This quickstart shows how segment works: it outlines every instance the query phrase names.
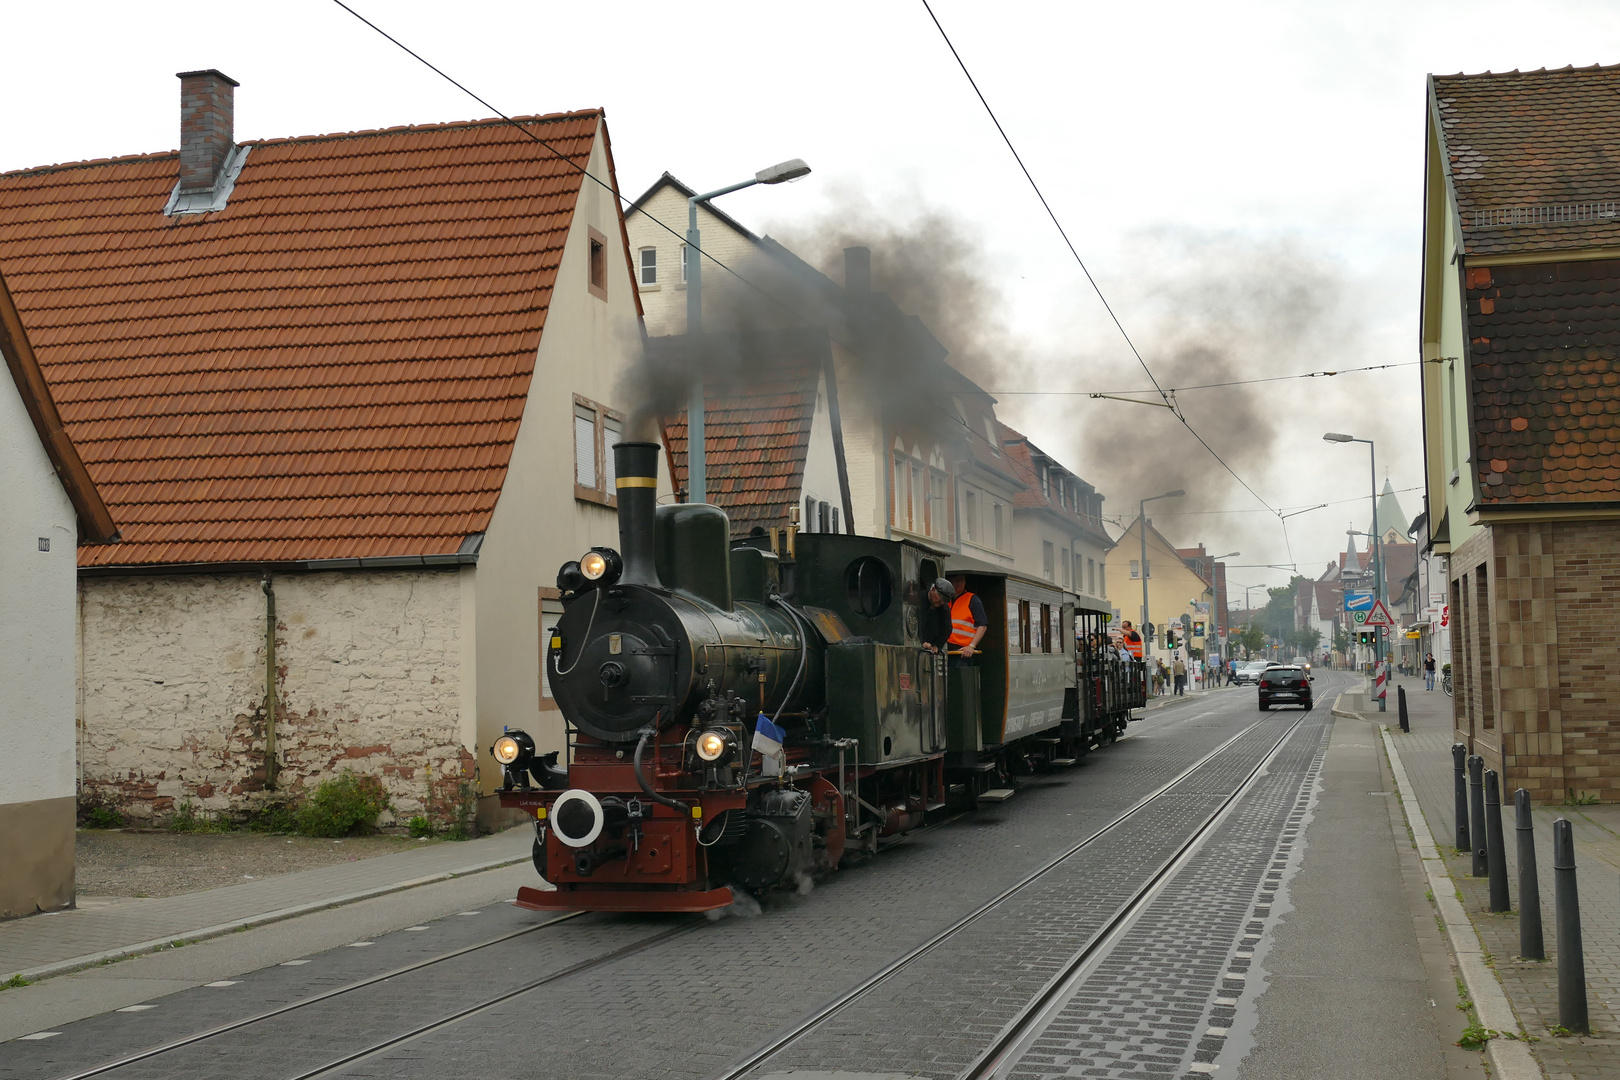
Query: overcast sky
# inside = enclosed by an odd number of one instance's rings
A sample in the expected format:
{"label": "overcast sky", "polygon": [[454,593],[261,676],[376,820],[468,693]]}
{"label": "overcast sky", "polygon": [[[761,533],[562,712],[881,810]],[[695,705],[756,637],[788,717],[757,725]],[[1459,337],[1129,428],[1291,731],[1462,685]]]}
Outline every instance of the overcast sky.
{"label": "overcast sky", "polygon": [[[1288,533],[1164,411],[1056,392],[1141,389],[1145,376],[1023,178],[918,0],[577,4],[354,0],[356,8],[508,114],[606,107],[622,186],[632,198],[666,169],[701,188],[721,187],[785,157],[804,157],[816,172],[798,183],[728,195],[724,208],[755,229],[792,237],[847,217],[907,223],[929,214],[950,221],[977,246],[972,257],[1002,318],[989,339],[1004,362],[971,373],[1001,398],[1000,414],[1105,492],[1107,513],[1129,519],[1139,498],[1184,486],[1188,499],[1159,503],[1154,522],[1176,542],[1245,552],[1231,563],[1296,561],[1312,577],[1367,517],[1368,468],[1365,447],[1323,444],[1325,429],[1378,438],[1379,472],[1403,489],[1421,481],[1415,368],[1180,394],[1187,418],[1272,508],[1336,504],[1289,520]],[[934,8],[1150,368],[1168,386],[1415,361],[1425,74],[1620,62],[1620,27],[1612,4],[1562,2],[1170,3],[935,2]],[[215,66],[236,79],[238,140],[485,117],[489,112],[327,0],[182,9],[98,2],[9,9],[1,170],[173,148],[177,143],[178,71]],[[1278,584],[1285,571],[1232,570],[1233,581]],[[1400,496],[1410,517],[1422,507],[1416,490]]]}

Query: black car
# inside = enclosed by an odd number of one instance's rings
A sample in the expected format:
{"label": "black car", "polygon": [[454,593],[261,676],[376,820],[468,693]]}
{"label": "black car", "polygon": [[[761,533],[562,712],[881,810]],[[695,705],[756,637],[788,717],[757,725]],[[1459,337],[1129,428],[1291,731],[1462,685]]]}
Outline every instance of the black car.
{"label": "black car", "polygon": [[1308,712],[1313,706],[1311,684],[1312,678],[1304,668],[1291,665],[1279,665],[1268,668],[1260,676],[1258,690],[1259,711],[1268,711],[1275,705],[1300,705]]}

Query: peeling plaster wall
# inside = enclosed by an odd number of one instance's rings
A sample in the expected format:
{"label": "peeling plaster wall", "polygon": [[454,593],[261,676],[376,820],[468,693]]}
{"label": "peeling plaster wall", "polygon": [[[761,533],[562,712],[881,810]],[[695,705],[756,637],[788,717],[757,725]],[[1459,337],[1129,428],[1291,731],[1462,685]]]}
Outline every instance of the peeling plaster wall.
{"label": "peeling plaster wall", "polygon": [[[80,746],[84,790],[112,802],[134,818],[162,818],[185,798],[210,811],[249,807],[264,789],[265,683],[265,601],[257,575],[176,575],[80,578],[84,678]],[[312,573],[274,577],[277,606],[277,736],[281,769],[277,788],[296,795],[346,767],[381,778],[400,821],[424,812],[442,819],[456,814],[463,780],[472,776],[472,749],[464,744],[462,575],[453,570]]]}

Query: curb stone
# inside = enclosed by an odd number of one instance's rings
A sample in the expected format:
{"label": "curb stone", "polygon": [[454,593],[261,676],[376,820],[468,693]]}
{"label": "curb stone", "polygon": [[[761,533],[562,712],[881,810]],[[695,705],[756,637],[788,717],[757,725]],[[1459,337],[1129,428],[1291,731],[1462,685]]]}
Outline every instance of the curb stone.
{"label": "curb stone", "polygon": [[[1485,1028],[1514,1033],[1524,1030],[1494,972],[1485,962],[1484,951],[1472,922],[1456,898],[1456,889],[1434,842],[1387,724],[1377,725],[1399,790],[1400,800],[1441,919],[1445,927],[1460,974],[1475,1007],[1479,1022]],[[1485,1044],[1494,1074],[1504,1080],[1542,1080],[1543,1072],[1526,1043],[1515,1039],[1492,1038]],[[1365,719],[1334,707],[1333,715],[1354,719]]]}

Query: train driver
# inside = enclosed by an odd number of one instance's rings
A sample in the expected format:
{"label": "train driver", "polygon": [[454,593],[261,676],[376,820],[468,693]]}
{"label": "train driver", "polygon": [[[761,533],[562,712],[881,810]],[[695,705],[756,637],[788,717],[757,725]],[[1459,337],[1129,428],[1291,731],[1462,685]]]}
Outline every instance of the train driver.
{"label": "train driver", "polygon": [[956,593],[951,605],[951,631],[948,642],[953,663],[975,664],[979,646],[988,629],[988,621],[982,601],[978,596],[968,590],[966,576],[962,574],[952,574],[948,582]]}
{"label": "train driver", "polygon": [[930,585],[927,595],[929,606],[921,613],[919,635],[922,639],[922,647],[931,652],[940,653],[945,651],[951,630],[949,615],[950,608],[955,598],[955,588],[947,579],[939,578]]}

